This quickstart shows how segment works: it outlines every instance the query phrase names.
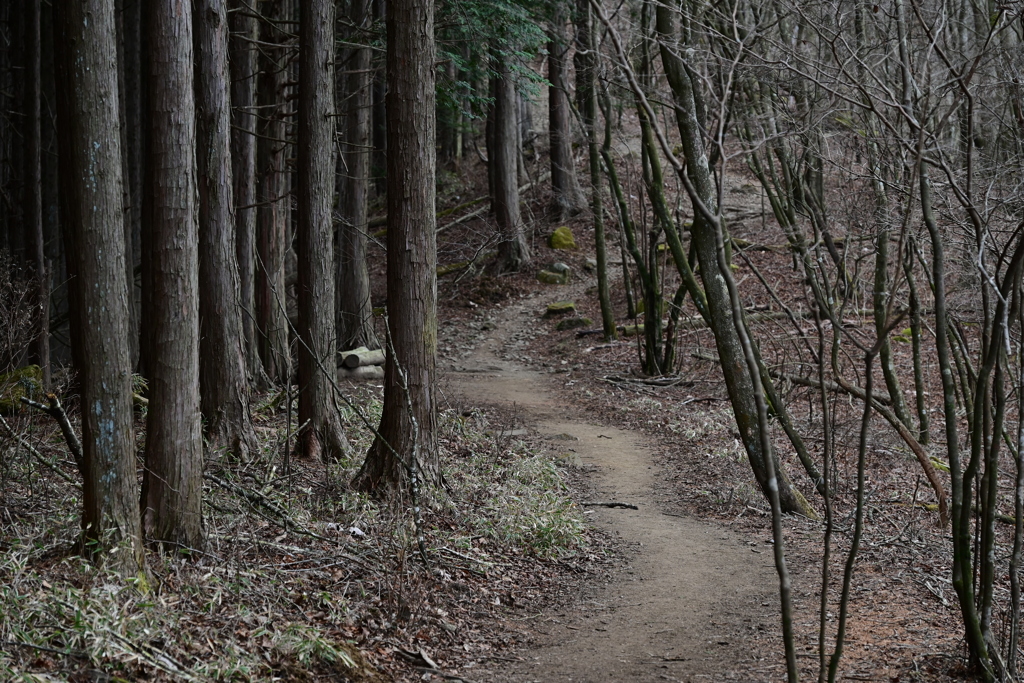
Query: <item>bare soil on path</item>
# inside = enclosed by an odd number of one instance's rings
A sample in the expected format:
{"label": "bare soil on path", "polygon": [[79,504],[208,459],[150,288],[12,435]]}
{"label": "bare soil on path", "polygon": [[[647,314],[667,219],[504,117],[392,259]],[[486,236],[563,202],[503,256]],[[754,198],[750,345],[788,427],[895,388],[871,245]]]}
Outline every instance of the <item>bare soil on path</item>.
{"label": "bare soil on path", "polygon": [[587,584],[575,604],[526,616],[523,629],[530,633],[530,645],[517,653],[522,662],[494,662],[489,670],[474,669],[473,681],[553,682],[767,680],[771,663],[760,661],[755,639],[777,629],[777,581],[768,551],[753,549],[749,540],[720,526],[662,510],[655,488],[662,474],[642,434],[596,423],[560,396],[554,376],[500,358],[501,343],[517,330],[535,323],[535,300],[496,311],[495,325],[471,354],[449,368],[450,383],[468,404],[514,408],[520,421],[544,437],[565,440],[565,450],[576,451],[576,465],[586,471],[594,496],[589,502],[636,504],[638,510],[588,505],[593,526],[620,540],[630,549],[608,583]]}

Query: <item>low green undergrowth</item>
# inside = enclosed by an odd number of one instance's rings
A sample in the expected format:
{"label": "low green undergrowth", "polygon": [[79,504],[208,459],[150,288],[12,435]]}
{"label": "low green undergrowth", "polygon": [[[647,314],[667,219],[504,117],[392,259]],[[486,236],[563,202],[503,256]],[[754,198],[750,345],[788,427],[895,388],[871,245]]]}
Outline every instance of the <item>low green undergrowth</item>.
{"label": "low green undergrowth", "polygon": [[[395,676],[394,650],[447,636],[461,608],[451,604],[454,584],[470,618],[503,603],[471,596],[490,595],[491,568],[500,566],[503,579],[534,564],[580,552],[587,543],[582,512],[572,501],[564,472],[555,459],[520,440],[493,436],[481,415],[467,421],[455,411],[442,412],[438,439],[445,485],[422,492],[428,568],[419,560],[408,498],[382,502],[347,488],[373,438],[358,413],[376,425],[380,411],[379,389],[367,387],[354,392],[355,407],[342,410],[352,449],[351,458],[330,465],[283,457],[294,429],[284,424],[287,399],[254,402],[262,451],[249,463],[237,463],[224,456],[208,463],[204,516],[206,546],[188,555],[148,553],[146,575],[128,580],[87,562],[69,552],[78,534],[79,490],[17,455],[10,443],[0,443],[5,474],[0,505],[5,516],[0,543],[0,680],[25,681],[91,680],[286,681],[329,680],[376,681]],[[20,422],[21,433],[77,480],[51,425],[41,419]]]}

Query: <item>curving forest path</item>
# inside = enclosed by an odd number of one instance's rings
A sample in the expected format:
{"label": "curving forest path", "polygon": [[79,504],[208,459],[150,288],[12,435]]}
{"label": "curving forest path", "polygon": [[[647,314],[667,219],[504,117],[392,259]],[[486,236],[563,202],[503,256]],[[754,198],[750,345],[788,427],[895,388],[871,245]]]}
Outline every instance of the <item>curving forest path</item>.
{"label": "curving forest path", "polygon": [[570,435],[579,441],[571,443],[590,479],[594,501],[630,503],[640,509],[590,507],[592,525],[629,543],[632,548],[608,583],[588,584],[574,604],[527,617],[526,628],[532,635],[531,644],[518,652],[521,662],[494,661],[489,671],[474,669],[473,681],[548,682],[767,680],[773,663],[759,661],[751,638],[760,630],[778,630],[778,591],[770,552],[754,553],[746,540],[729,530],[691,518],[660,511],[654,487],[661,473],[641,434],[598,424],[560,398],[552,376],[501,358],[502,345],[517,332],[535,325],[536,299],[495,310],[495,327],[481,341],[473,353],[448,370],[453,387],[469,403],[516,407],[520,420],[544,436]]}

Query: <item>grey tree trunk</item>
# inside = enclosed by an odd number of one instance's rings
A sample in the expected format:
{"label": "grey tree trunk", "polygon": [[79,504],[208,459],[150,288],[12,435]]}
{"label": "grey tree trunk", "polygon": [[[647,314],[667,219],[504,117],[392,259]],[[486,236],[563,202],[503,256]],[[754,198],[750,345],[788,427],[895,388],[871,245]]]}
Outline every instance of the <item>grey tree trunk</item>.
{"label": "grey tree trunk", "polygon": [[488,158],[493,179],[491,203],[501,240],[498,246],[497,272],[514,272],[530,262],[530,253],[520,212],[518,172],[519,140],[517,121],[518,102],[514,78],[505,56],[494,56],[492,62],[495,73],[495,96],[492,112],[492,143]]}
{"label": "grey tree trunk", "polygon": [[233,208],[228,60],[228,20],[226,0],[194,0],[196,66],[197,168],[199,194],[200,380],[201,405],[208,445],[211,451],[229,450],[238,460],[246,461],[258,449],[249,409],[249,388],[246,376],[242,313],[239,303],[238,269]]}
{"label": "grey tree trunk", "polygon": [[[60,0],[54,4],[57,73],[64,86],[58,89],[61,214],[71,285],[71,312],[74,359],[81,387],[82,414],[83,548],[127,573],[138,573],[144,562],[136,477],[128,332],[128,289],[125,277],[120,139],[112,133],[118,131],[117,74],[114,58],[115,24],[113,0]],[[109,551],[124,546],[114,555]]]}
{"label": "grey tree trunk", "polygon": [[256,200],[256,142],[255,87],[257,79],[257,52],[254,42],[259,37],[259,26],[257,18],[244,10],[247,0],[232,0],[230,20],[231,29],[229,65],[230,69],[232,110],[231,150],[236,252],[238,266],[239,288],[238,298],[242,309],[241,324],[245,347],[246,368],[249,379],[263,385],[266,377],[261,366],[257,341],[255,318],[255,278]]}
{"label": "grey tree trunk", "polygon": [[[759,486],[768,498],[770,479],[766,458],[776,458],[773,470],[777,473],[779,499],[783,511],[814,515],[813,511],[803,497],[792,485],[773,451],[765,451],[761,441],[754,392],[754,380],[747,368],[739,333],[733,319],[729,293],[717,260],[715,226],[701,211],[695,209],[692,234],[707,302],[711,328],[714,334],[721,366],[740,435]],[[659,3],[656,9],[656,25],[662,60],[668,82],[672,90],[683,153],[687,161],[686,172],[697,198],[710,212],[718,212],[717,191],[710,170],[699,123],[697,97],[678,50],[673,44],[675,33],[671,9]]]}
{"label": "grey tree trunk", "polygon": [[[337,268],[337,336],[340,349],[346,350],[364,346],[374,348],[378,346],[373,329],[370,285],[366,261],[367,231],[367,205],[370,166],[370,115],[371,104],[370,69],[371,55],[369,47],[361,45],[366,35],[354,35],[352,41],[361,44],[349,50],[350,58],[345,62],[349,73],[338,81],[345,83],[344,96],[347,103],[338,173],[338,189],[340,216]],[[357,29],[368,30],[370,21],[368,0],[351,0],[349,19]]]}
{"label": "grey tree trunk", "polygon": [[435,83],[434,0],[391,0],[387,10],[387,111],[388,173],[387,294],[390,352],[386,368],[384,406],[378,434],[352,486],[367,491],[396,488],[405,480],[414,464],[427,480],[440,480],[436,446],[437,407],[435,398],[437,337],[436,288],[435,160]]}
{"label": "grey tree trunk", "polygon": [[[261,34],[262,48],[260,52],[262,60],[257,93],[261,120],[260,135],[257,141],[257,166],[260,179],[257,216],[256,275],[255,289],[256,317],[261,358],[265,372],[272,381],[283,384],[290,381],[291,371],[285,284],[285,259],[288,235],[290,182],[286,162],[288,143],[285,121],[287,107],[284,103],[287,75],[286,35],[279,27],[265,24],[266,31]],[[273,19],[285,19],[284,0],[265,0],[261,6],[263,15]]]}
{"label": "grey tree trunk", "polygon": [[202,492],[203,458],[199,388],[199,322],[195,102],[193,88],[193,34],[191,4],[188,0],[149,0],[147,34],[150,66],[149,91],[150,148],[147,245],[150,274],[146,282],[153,288],[143,299],[150,306],[144,338],[149,348],[146,355],[150,389],[143,489],[143,526],[148,540],[171,549],[196,549],[202,546]]}
{"label": "grey tree trunk", "polygon": [[[616,339],[617,333],[614,315],[610,300],[610,290],[607,272],[607,255],[601,182],[601,158],[597,140],[597,120],[598,102],[597,79],[597,52],[592,49],[597,41],[589,6],[584,0],[580,0],[577,9],[577,44],[583,53],[577,61],[582,68],[577,75],[578,100],[582,106],[580,111],[587,143],[590,184],[592,219],[594,224],[597,267],[598,293],[602,316],[602,326],[605,340]],[[552,172],[554,175],[554,141],[552,141]],[[564,106],[568,109],[568,97],[563,93],[565,99]],[[610,129],[605,136],[610,139]]]}
{"label": "grey tree trunk", "polygon": [[560,221],[581,211],[584,201],[576,176],[572,153],[571,112],[569,103],[567,69],[568,42],[566,38],[566,15],[564,2],[560,0],[554,3],[551,20],[550,39],[548,46],[549,112],[549,129],[552,196],[552,210],[555,220]]}
{"label": "grey tree trunk", "polygon": [[336,372],[334,252],[332,217],[332,196],[334,167],[333,120],[334,0],[300,0],[299,124],[298,137],[298,276],[299,338],[298,348],[299,382],[299,423],[306,426],[299,436],[299,453],[332,461],[346,455],[349,448],[341,426],[333,394],[333,383]]}

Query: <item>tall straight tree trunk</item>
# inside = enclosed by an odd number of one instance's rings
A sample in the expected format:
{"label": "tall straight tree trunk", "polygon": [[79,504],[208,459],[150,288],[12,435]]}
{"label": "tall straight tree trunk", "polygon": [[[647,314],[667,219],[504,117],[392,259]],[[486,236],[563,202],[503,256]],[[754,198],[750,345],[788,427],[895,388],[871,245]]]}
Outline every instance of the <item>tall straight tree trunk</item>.
{"label": "tall straight tree trunk", "polygon": [[299,452],[306,456],[333,460],[346,455],[348,448],[333,395],[333,384],[336,366],[334,251],[332,217],[334,161],[334,87],[332,67],[334,60],[334,0],[300,0],[300,32],[298,162],[298,276],[299,338],[298,350],[299,380],[299,423],[305,426],[299,437]]}
{"label": "tall straight tree trunk", "polygon": [[144,561],[136,479],[128,337],[128,292],[124,266],[121,159],[117,102],[117,73],[114,45],[116,31],[113,0],[59,0],[54,4],[56,65],[62,87],[58,91],[61,215],[70,275],[72,340],[81,389],[82,438],[83,460],[79,465],[83,480],[83,548],[128,574],[141,571]]}
{"label": "tall straight tree trunk", "polygon": [[197,149],[197,169],[199,196],[200,393],[207,440],[211,451],[226,449],[243,462],[256,452],[257,443],[249,409],[249,388],[246,376],[244,338],[242,334],[242,311],[239,305],[238,270],[233,209],[228,59],[228,20],[226,0],[194,0],[196,69]]}
{"label": "tall straight tree trunk", "polygon": [[258,19],[250,12],[245,11],[246,0],[232,0],[230,20],[231,28],[229,64],[230,68],[232,111],[231,152],[235,225],[236,259],[238,264],[239,286],[238,298],[242,309],[241,322],[247,371],[251,380],[263,384],[265,378],[260,361],[255,322],[255,274],[254,265],[256,229],[256,140],[255,89],[257,77],[257,52],[254,42],[258,39],[259,29]]}
{"label": "tall straight tree trunk", "polygon": [[[54,104],[41,110],[41,194],[43,233],[50,288],[57,280],[57,275],[64,270],[63,259],[57,259],[62,241],[60,237],[59,205],[58,150],[57,132],[54,116],[46,115]],[[56,94],[53,4],[43,3],[41,9],[41,85],[40,93],[41,103],[56,103]],[[64,345],[55,342],[51,335],[50,341],[52,354]],[[51,319],[57,311],[52,309],[50,313]]]}
{"label": "tall straight tree trunk", "polygon": [[199,388],[199,320],[195,102],[193,88],[193,34],[191,4],[188,0],[148,0],[149,95],[150,149],[148,208],[150,228],[144,233],[151,271],[146,283],[153,289],[144,297],[151,309],[146,317],[147,365],[150,389],[143,489],[143,526],[148,540],[170,548],[196,549],[202,546],[202,492],[203,458]]}
{"label": "tall straight tree trunk", "polygon": [[[597,267],[598,295],[602,316],[602,327],[606,341],[616,339],[617,331],[610,299],[603,205],[601,187],[601,160],[597,137],[598,90],[597,85],[597,53],[594,47],[596,40],[595,23],[592,19],[589,4],[584,0],[580,0],[577,9],[577,43],[582,54],[578,62],[582,68],[577,75],[578,99],[581,105],[580,112],[583,121],[587,143],[590,178],[591,207],[594,225]],[[554,178],[554,138],[552,138],[552,172]],[[564,102],[562,106],[568,111],[568,95],[563,92]],[[566,140],[570,155],[568,160],[571,166],[571,144]],[[566,121],[566,134],[568,134],[568,121]],[[552,113],[552,127],[555,117]],[[610,137],[609,129],[606,137]]]}
{"label": "tall straight tree trunk", "polygon": [[436,446],[437,407],[435,397],[437,335],[436,290],[435,161],[434,0],[390,0],[387,12],[387,112],[388,166],[387,301],[391,352],[386,366],[384,405],[379,431],[352,486],[361,490],[392,489],[404,480],[410,466],[419,469],[427,480],[439,481],[440,475]]}
{"label": "tall straight tree trunk", "polygon": [[549,130],[552,195],[552,210],[555,220],[561,221],[570,216],[579,213],[584,203],[581,190],[577,181],[572,153],[571,114],[569,102],[567,68],[568,43],[566,37],[566,14],[563,0],[557,0],[553,7],[550,32],[551,38],[548,44],[549,116]]}
{"label": "tall straight tree trunk", "polygon": [[496,268],[498,272],[514,272],[530,262],[530,253],[520,212],[519,199],[518,159],[519,155],[518,104],[514,78],[505,56],[493,56],[492,63],[496,75],[494,79],[495,97],[492,109],[492,144],[488,157],[493,178],[493,188],[491,203],[500,235]]}
{"label": "tall straight tree trunk", "polygon": [[[285,282],[285,256],[287,248],[290,185],[286,166],[287,132],[285,121],[287,108],[284,102],[287,74],[286,34],[276,26],[266,24],[266,35],[260,34],[264,44],[260,53],[262,61],[257,94],[262,123],[257,145],[257,160],[260,183],[258,200],[256,259],[256,321],[263,367],[270,380],[283,384],[290,381],[291,372]],[[262,4],[264,16],[273,19],[284,19],[285,0],[267,0]]]}
{"label": "tall straight tree trunk", "polygon": [[[386,174],[388,141],[387,134],[386,94],[387,90],[386,74],[377,69],[374,75],[372,89],[372,139],[373,149],[371,157],[371,174],[374,180],[374,188],[375,196],[380,196],[386,192]],[[385,21],[387,0],[371,0],[374,21]]]}
{"label": "tall straight tree trunk", "polygon": [[25,157],[23,210],[27,235],[29,239],[29,257],[32,263],[36,287],[38,330],[32,345],[32,358],[42,369],[44,387],[48,392],[50,385],[49,302],[50,282],[45,254],[42,207],[41,124],[41,0],[28,0],[25,7],[26,19],[26,76],[24,81],[25,131]]}
{"label": "tall straight tree trunk", "polygon": [[[458,134],[458,119],[461,108],[454,104],[449,106],[438,107],[437,116],[437,131],[439,164],[446,165],[456,160],[456,141]],[[447,60],[445,67],[445,79],[453,84],[457,80],[457,66],[453,60]]]}
{"label": "tall straight tree trunk", "polygon": [[350,49],[350,59],[346,60],[348,75],[337,80],[345,83],[344,96],[347,103],[339,162],[338,187],[340,218],[337,270],[337,337],[342,350],[365,346],[374,348],[378,346],[373,330],[370,286],[366,260],[367,232],[367,204],[369,184],[371,91],[369,74],[371,55],[369,47],[363,45],[369,28],[369,0],[351,0],[349,19],[359,32],[351,40],[358,45]]}
{"label": "tall straight tree trunk", "polygon": [[[14,71],[12,63],[12,55],[15,51],[8,45],[6,49],[0,50],[0,109],[5,112],[13,110],[15,90],[13,80]],[[14,131],[10,116],[0,117],[0,192],[8,192],[9,170],[11,166],[10,151],[17,136]],[[0,214],[0,251],[11,251],[12,212],[3,210]],[[13,3],[0,3],[0,30],[6,28],[11,34],[17,34],[16,28],[12,26]]]}
{"label": "tall straight tree trunk", "polygon": [[[7,91],[12,101],[2,111],[16,113],[9,137],[9,157],[4,165],[8,165],[6,187],[0,186],[0,190],[10,197],[19,197],[23,180],[20,176],[24,172],[26,147],[25,140],[24,104],[21,100],[26,88],[26,42],[27,37],[25,27],[29,6],[28,2],[13,3],[6,28],[8,32],[5,42],[5,51],[9,52],[8,65],[10,81]],[[15,199],[5,201],[5,212],[9,217],[9,244],[10,252],[19,268],[30,265],[31,260],[27,219],[23,212],[23,204]]]}
{"label": "tall straight tree trunk", "polygon": [[135,269],[141,258],[141,238],[145,182],[146,126],[144,117],[145,85],[143,76],[145,69],[143,58],[143,3],[136,0],[125,0],[121,21],[124,59],[121,65],[123,91],[122,96],[124,119],[123,157],[126,165],[125,184],[129,204],[125,211],[126,270],[129,288],[131,353],[133,368],[138,365],[140,357],[140,300],[136,283]]}

